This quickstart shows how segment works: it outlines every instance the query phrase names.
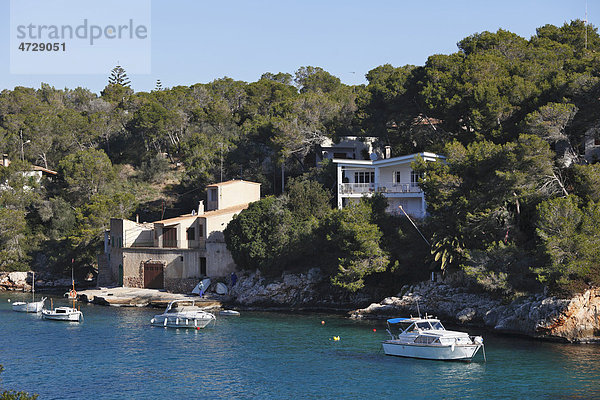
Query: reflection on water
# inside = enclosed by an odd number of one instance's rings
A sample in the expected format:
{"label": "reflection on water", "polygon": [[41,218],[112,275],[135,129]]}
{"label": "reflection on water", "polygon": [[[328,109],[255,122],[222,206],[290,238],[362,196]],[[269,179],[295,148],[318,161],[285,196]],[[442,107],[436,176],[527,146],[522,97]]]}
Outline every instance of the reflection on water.
{"label": "reflection on water", "polygon": [[[567,345],[485,334],[487,363],[479,353],[472,363],[419,360],[384,356],[379,343],[387,337],[383,322],[362,322],[350,321],[340,316],[321,314],[306,315],[248,312],[233,318],[219,317],[215,324],[201,330],[150,327],[149,320],[163,310],[140,308],[118,308],[82,305],[86,320],[81,324],[66,324],[41,320],[37,315],[11,312],[7,298],[18,299],[20,294],[0,294],[0,361],[6,367],[1,386],[38,393],[45,399],[183,398],[338,398],[351,399],[408,397],[439,399],[485,398],[572,399],[600,397],[600,347],[593,345]],[[63,387],[74,386],[74,390],[65,393]],[[341,341],[333,341],[332,336],[341,336]]]}

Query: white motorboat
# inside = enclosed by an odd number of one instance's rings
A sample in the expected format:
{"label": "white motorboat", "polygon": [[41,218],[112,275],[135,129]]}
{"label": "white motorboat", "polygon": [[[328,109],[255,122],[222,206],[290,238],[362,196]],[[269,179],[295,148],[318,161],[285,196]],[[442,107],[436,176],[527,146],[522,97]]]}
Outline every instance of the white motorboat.
{"label": "white motorboat", "polygon": [[384,353],[388,355],[435,360],[466,360],[470,361],[480,348],[483,348],[483,338],[479,336],[470,336],[464,332],[446,330],[439,320],[426,315],[424,318],[396,318],[387,320],[388,326],[387,331],[392,338],[382,342]]}
{"label": "white motorboat", "polygon": [[83,313],[75,308],[67,307],[58,307],[50,310],[44,309],[42,311],[42,318],[52,320],[72,322],[81,322],[83,319]]}
{"label": "white motorboat", "polygon": [[46,297],[43,298],[39,301],[35,302],[35,273],[33,273],[32,282],[32,302],[24,302],[20,301],[12,303],[12,310],[19,312],[38,313],[42,311]]}
{"label": "white motorboat", "polygon": [[211,322],[216,320],[215,316],[211,313],[205,311],[195,305],[195,301],[191,300],[175,300],[170,302],[163,314],[156,315],[150,321],[153,326],[160,326],[174,328],[189,328],[198,329],[203,328]]}
{"label": "white motorboat", "polygon": [[240,314],[238,311],[234,310],[221,310],[220,312],[219,310],[219,315],[224,316],[240,316]]}

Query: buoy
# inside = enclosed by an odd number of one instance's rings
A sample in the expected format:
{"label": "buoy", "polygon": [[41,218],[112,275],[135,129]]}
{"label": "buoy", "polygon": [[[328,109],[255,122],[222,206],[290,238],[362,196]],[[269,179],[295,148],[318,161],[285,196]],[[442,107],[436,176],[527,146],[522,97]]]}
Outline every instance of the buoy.
{"label": "buoy", "polygon": [[373,328],[373,332],[376,332],[376,328]]}
{"label": "buoy", "polygon": [[340,339],[340,337],[338,336],[334,336],[333,339],[335,341],[339,341]]}
{"label": "buoy", "polygon": [[9,304],[11,301],[11,299],[8,299]]}
{"label": "buoy", "polygon": [[[322,320],[321,323],[323,326],[325,323],[325,321]],[[10,301],[10,300],[9,299],[9,301]]]}
{"label": "buoy", "polygon": [[196,327],[196,330],[200,330],[200,327]]}

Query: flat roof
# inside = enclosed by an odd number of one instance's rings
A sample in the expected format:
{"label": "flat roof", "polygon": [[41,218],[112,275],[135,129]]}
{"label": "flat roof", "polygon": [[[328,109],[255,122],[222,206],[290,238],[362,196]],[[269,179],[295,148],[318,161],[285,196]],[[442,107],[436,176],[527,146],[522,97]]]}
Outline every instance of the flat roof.
{"label": "flat roof", "polygon": [[427,160],[436,159],[445,159],[445,157],[434,153],[425,152],[418,153],[385,159],[374,160],[376,161],[368,160],[338,159],[333,159],[334,163],[350,165],[371,166],[411,162],[413,160],[418,156],[422,157]]}
{"label": "flat roof", "polygon": [[40,166],[32,166],[32,169],[35,171],[40,171],[53,175],[57,175],[58,173],[58,172],[51,170],[45,168]]}
{"label": "flat roof", "polygon": [[247,183],[257,185],[262,185],[260,183],[242,180],[230,180],[228,181],[222,182],[209,185],[206,186],[209,187],[214,187],[223,186],[236,183]]}
{"label": "flat roof", "polygon": [[249,203],[245,203],[239,205],[233,206],[226,208],[217,210],[207,211],[201,214],[187,214],[167,219],[156,221],[153,223],[156,224],[171,225],[176,224],[182,221],[197,218],[208,218],[222,215],[226,214],[239,212],[249,207]]}
{"label": "flat roof", "polygon": [[202,218],[222,215],[225,214],[239,212],[247,208],[249,208],[248,207],[250,203],[244,203],[246,204],[242,204],[222,209],[217,210],[207,211],[202,214],[197,215],[197,217],[201,217]]}

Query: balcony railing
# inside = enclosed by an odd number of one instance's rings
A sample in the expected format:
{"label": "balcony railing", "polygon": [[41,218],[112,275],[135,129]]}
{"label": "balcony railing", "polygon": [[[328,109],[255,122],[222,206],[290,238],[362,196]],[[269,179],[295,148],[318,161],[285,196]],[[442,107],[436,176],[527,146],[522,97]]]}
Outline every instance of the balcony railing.
{"label": "balcony railing", "polygon": [[372,192],[391,193],[421,193],[422,191],[417,183],[403,183],[381,182],[376,185],[375,183],[342,183],[339,187],[339,194],[359,194]]}

